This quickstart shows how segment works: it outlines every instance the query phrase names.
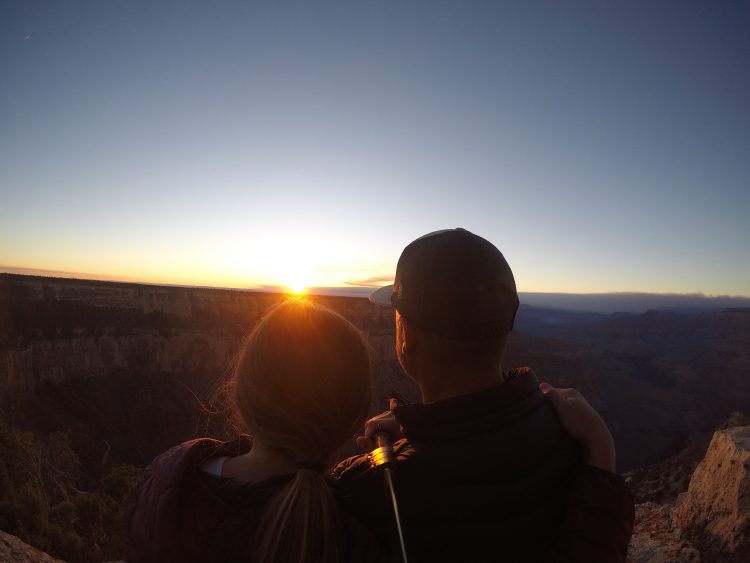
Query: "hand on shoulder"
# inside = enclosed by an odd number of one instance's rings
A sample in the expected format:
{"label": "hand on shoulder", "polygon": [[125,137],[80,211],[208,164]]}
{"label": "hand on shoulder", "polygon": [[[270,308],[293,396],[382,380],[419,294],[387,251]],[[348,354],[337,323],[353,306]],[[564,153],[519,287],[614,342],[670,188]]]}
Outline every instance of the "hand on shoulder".
{"label": "hand on shoulder", "polygon": [[[377,433],[384,432],[390,436],[393,441],[403,438],[403,433],[400,425],[393,412],[389,410],[369,419],[365,424],[364,435],[356,437],[356,442],[359,447],[367,451],[371,451],[376,448],[375,439]],[[392,399],[388,403],[391,409],[396,407],[396,400]]]}
{"label": "hand on shoulder", "polygon": [[566,431],[585,448],[585,464],[615,473],[615,450],[613,438],[603,419],[581,394],[575,388],[559,389],[555,388],[547,383],[540,383],[540,389],[550,401]]}

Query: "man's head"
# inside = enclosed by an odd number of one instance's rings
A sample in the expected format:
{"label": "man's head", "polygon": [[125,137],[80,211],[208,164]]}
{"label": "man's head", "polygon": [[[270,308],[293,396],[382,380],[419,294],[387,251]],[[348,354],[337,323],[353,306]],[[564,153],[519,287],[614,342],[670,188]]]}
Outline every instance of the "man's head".
{"label": "man's head", "polygon": [[392,305],[397,310],[397,353],[404,368],[415,378],[413,358],[405,358],[409,353],[409,341],[420,344],[414,352],[429,363],[433,358],[442,364],[455,362],[465,365],[475,360],[482,365],[489,363],[492,357],[500,357],[508,334],[512,329],[519,302],[512,271],[498,249],[488,241],[462,228],[432,232],[415,240],[404,249],[398,262],[394,284],[378,290],[371,295],[370,300],[383,305]]}

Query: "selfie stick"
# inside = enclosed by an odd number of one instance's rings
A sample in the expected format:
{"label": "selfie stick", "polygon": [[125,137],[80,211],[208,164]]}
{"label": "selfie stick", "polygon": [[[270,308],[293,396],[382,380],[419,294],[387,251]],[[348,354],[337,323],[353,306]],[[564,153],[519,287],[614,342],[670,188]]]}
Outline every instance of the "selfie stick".
{"label": "selfie stick", "polygon": [[398,504],[393,481],[393,467],[395,459],[391,438],[386,432],[380,432],[375,435],[376,449],[369,453],[369,457],[372,467],[383,469],[384,479],[386,487],[386,492],[390,497],[393,508],[395,521],[398,533],[403,563],[408,563]]}

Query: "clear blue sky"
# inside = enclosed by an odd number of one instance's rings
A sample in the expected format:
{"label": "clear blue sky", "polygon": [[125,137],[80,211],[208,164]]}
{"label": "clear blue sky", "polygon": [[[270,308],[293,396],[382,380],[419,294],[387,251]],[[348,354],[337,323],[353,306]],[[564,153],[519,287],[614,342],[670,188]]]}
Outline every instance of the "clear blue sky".
{"label": "clear blue sky", "polygon": [[481,2],[477,1],[341,2],[78,2],[17,0],[0,4],[0,266],[81,272],[151,281],[221,285],[297,283],[328,285],[392,276],[400,250],[416,236],[441,228],[463,226],[493,241],[509,259],[521,291],[644,291],[750,295],[750,5],[746,2]]}

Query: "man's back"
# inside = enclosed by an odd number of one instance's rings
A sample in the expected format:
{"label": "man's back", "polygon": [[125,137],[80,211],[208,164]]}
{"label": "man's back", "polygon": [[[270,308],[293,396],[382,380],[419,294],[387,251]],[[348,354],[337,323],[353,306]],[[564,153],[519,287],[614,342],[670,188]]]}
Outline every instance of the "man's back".
{"label": "man's back", "polygon": [[[427,561],[535,561],[540,559],[558,531],[569,491],[582,463],[580,448],[563,430],[553,410],[539,390],[536,376],[529,369],[509,372],[505,382],[493,388],[427,405],[410,405],[397,408],[395,412],[407,438],[396,443],[396,487],[409,559],[412,563]],[[370,467],[366,455],[342,461],[333,472],[340,489],[345,492],[351,510],[383,537],[392,541],[394,530],[392,510],[385,496],[381,475]]]}

